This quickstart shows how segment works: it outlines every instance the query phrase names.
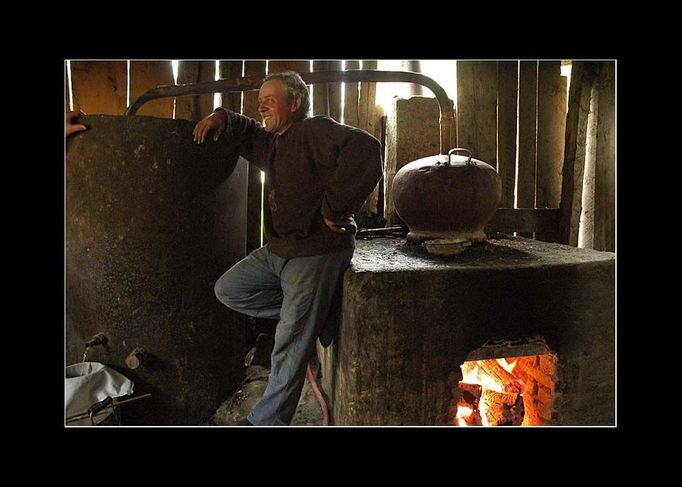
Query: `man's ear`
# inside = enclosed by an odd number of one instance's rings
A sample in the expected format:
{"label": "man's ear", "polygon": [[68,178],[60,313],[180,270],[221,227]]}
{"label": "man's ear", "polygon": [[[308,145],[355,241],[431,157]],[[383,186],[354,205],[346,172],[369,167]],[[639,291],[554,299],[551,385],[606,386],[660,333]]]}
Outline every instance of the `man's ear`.
{"label": "man's ear", "polygon": [[293,113],[298,111],[300,109],[302,102],[300,95],[299,97],[298,95],[292,104],[290,111]]}

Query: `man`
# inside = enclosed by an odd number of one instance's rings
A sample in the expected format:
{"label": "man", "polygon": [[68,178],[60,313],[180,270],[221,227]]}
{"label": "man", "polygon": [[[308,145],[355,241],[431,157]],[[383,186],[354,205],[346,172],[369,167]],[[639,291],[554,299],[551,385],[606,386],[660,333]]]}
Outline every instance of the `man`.
{"label": "man", "polygon": [[77,111],[67,111],[65,118],[65,136],[67,137],[74,133],[81,131],[87,130],[86,126],[82,124],[78,124],[78,119],[81,115],[85,115],[85,113],[79,110]]}
{"label": "man", "polygon": [[210,137],[216,142],[220,136],[228,137],[237,144],[239,154],[265,172],[269,187],[265,217],[265,230],[268,243],[239,262],[219,278],[215,286],[216,297],[231,309],[254,317],[278,320],[268,383],[262,398],[239,425],[288,425],[294,415],[304,383],[306,366],[315,349],[315,342],[328,315],[333,296],[353,255],[356,227],[353,217],[380,179],[382,171],[379,141],[364,131],[340,124],[325,116],[308,117],[310,98],[306,85],[296,72],[267,75],[259,91],[259,112],[263,126],[252,119],[221,108],[197,123],[192,136],[200,144]]}

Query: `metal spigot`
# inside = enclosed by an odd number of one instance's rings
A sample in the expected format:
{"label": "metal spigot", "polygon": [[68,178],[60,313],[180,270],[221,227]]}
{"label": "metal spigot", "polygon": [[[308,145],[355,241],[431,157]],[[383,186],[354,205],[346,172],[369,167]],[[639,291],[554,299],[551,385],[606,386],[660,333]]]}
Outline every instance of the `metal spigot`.
{"label": "metal spigot", "polygon": [[88,348],[101,345],[105,345],[107,342],[107,338],[103,333],[99,333],[95,335],[92,338],[85,342],[85,346]]}
{"label": "metal spigot", "polygon": [[127,367],[134,370],[141,366],[144,362],[147,354],[145,353],[144,349],[140,348],[135,348],[129,355],[125,360]]}

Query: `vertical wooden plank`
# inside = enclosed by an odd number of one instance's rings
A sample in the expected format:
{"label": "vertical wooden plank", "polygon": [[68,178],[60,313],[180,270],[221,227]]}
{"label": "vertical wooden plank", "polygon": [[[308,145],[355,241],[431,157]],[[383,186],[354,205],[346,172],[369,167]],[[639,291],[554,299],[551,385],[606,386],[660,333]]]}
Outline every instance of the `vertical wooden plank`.
{"label": "vertical wooden plank", "polygon": [[[247,235],[247,253],[252,251],[260,247],[261,231],[261,208],[262,194],[261,171],[254,166],[250,164],[248,170]],[[243,115],[253,118],[260,121],[260,117],[258,114],[258,92],[257,90],[243,92]],[[266,61],[244,61],[244,76],[251,76],[259,75],[265,78],[266,65]]]}
{"label": "vertical wooden plank", "polygon": [[[213,112],[214,94],[204,94],[202,95],[176,97],[176,103],[175,118],[180,119],[193,120],[197,121]],[[213,81],[215,78],[215,61],[211,60],[201,61],[192,61],[180,60],[178,66],[178,84],[189,84],[207,81]]]}
{"label": "vertical wooden plank", "polygon": [[[371,134],[374,134],[376,128],[379,124],[376,108],[376,82],[361,82],[358,105],[358,128],[365,130]],[[363,60],[362,65],[362,70],[376,70],[378,63],[376,60]]]}
{"label": "vertical wooden plank", "polygon": [[607,61],[599,63],[599,75],[597,87],[599,94],[595,169],[594,224],[594,246],[595,250],[615,251],[615,61]]}
{"label": "vertical wooden plank", "polygon": [[[260,121],[260,117],[258,113],[258,90],[252,90],[243,92],[243,110],[242,114]],[[255,60],[255,61],[246,60],[244,63],[244,76],[254,76],[258,75],[264,78],[266,75],[266,61]]]}
{"label": "vertical wooden plank", "polygon": [[[131,103],[147,91],[158,86],[167,85],[173,85],[174,81],[172,69],[172,64],[170,60],[164,61],[130,61],[130,69]],[[173,97],[165,98],[150,101],[144,104],[137,114],[147,116],[153,116],[163,118],[173,118]]]}
{"label": "vertical wooden plank", "polygon": [[497,127],[498,135],[498,171],[502,184],[502,196],[499,207],[504,208],[513,208],[516,172],[516,152],[517,118],[518,70],[518,61],[499,61],[498,66],[498,123]]}
{"label": "vertical wooden plank", "polygon": [[[377,138],[381,138],[381,119],[383,115],[383,111],[376,105],[376,82],[362,82],[360,85],[360,91],[358,103],[358,128],[365,130]],[[378,214],[378,202],[379,186],[384,184],[381,180],[368,197],[359,212]],[[375,60],[363,60],[362,65],[362,70],[376,70],[379,62]]]}
{"label": "vertical wooden plank", "polygon": [[[329,115],[328,84],[316,84],[312,85],[312,112],[314,116],[321,115]],[[328,69],[328,61],[323,61],[313,60],[313,72],[324,71]]]}
{"label": "vertical wooden plank", "polygon": [[[313,94],[313,115],[327,115],[339,122],[341,121],[341,112],[342,108],[341,99],[341,83],[327,83],[323,84],[317,84],[312,86]],[[313,71],[324,71],[328,70],[341,71],[342,61],[331,61],[313,60]]]}
{"label": "vertical wooden plank", "polygon": [[538,101],[536,187],[536,208],[558,208],[560,203],[561,183],[561,173],[564,148],[566,108],[566,85],[565,78],[561,76],[561,61],[540,61],[538,69]]}
{"label": "vertical wooden plank", "polygon": [[[222,79],[233,80],[242,77],[243,69],[243,60],[221,60],[219,63],[219,78]],[[236,92],[234,93],[221,93],[221,100],[220,105],[225,108],[237,113],[241,113],[242,96],[242,92]]]}
{"label": "vertical wooden plank", "polygon": [[[344,99],[343,116],[344,124],[355,127],[359,126],[358,106],[359,98],[359,83],[344,83],[345,95]],[[360,69],[360,63],[356,60],[346,60],[345,70]]]}
{"label": "vertical wooden plank", "polygon": [[[343,102],[342,97],[342,83],[327,83],[327,91],[329,111],[329,116],[336,121],[340,123],[342,119]],[[331,70],[342,71],[342,60],[336,60],[334,61],[330,61],[329,68]]]}
{"label": "vertical wooden plank", "polygon": [[[560,204],[562,167],[565,137],[566,107],[566,79],[561,76],[561,61],[540,61],[538,68],[538,106],[537,141],[536,186],[536,208],[558,208]],[[536,232],[536,239],[555,242],[558,235],[544,232]]]}
{"label": "vertical wooden plank", "polygon": [[385,206],[386,202],[385,189],[386,160],[385,153],[386,155],[387,122],[387,116],[385,115],[381,117],[381,131],[379,140],[381,144],[381,154],[383,170],[383,174],[384,174],[378,184],[379,188],[378,190],[377,209],[378,216],[384,217],[385,213]]}
{"label": "vertical wooden plank", "polygon": [[457,116],[458,138],[460,146],[470,150],[474,158],[481,160],[497,169],[497,61],[457,61],[457,93],[458,105]]}
{"label": "vertical wooden plank", "polygon": [[518,145],[517,208],[534,208],[535,202],[536,156],[536,136],[537,80],[537,61],[520,61],[519,74],[519,100]]}
{"label": "vertical wooden plank", "polygon": [[74,106],[75,110],[81,109],[89,115],[98,114],[123,115],[125,111],[127,98],[127,62],[123,61],[71,61]]}
{"label": "vertical wooden plank", "polygon": [[577,246],[582,200],[583,175],[584,171],[587,143],[587,133],[590,105],[591,91],[596,70],[593,62],[574,61],[572,65],[571,78],[566,126],[564,157],[562,175],[562,187],[560,209],[559,232],[558,239],[560,243]]}
{"label": "vertical wooden plank", "polygon": [[[174,118],[179,119],[196,120],[200,120],[199,111],[198,100],[196,96],[182,96],[175,98],[175,113]],[[179,60],[177,70],[177,85],[196,83],[199,78],[199,61],[193,61]]]}

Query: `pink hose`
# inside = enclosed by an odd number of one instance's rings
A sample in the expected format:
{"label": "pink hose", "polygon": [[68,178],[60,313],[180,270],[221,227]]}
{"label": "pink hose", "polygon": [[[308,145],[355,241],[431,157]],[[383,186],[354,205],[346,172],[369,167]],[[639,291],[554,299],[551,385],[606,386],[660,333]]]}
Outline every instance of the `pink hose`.
{"label": "pink hose", "polygon": [[327,405],[325,400],[322,394],[319,389],[314,375],[312,369],[310,360],[307,365],[306,375],[311,385],[311,387],[320,405],[322,411],[323,417],[322,426],[329,426],[329,417]]}

